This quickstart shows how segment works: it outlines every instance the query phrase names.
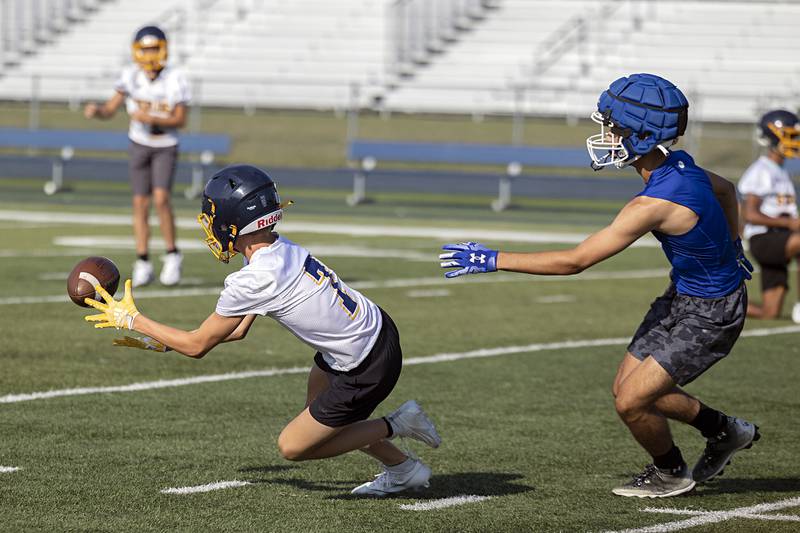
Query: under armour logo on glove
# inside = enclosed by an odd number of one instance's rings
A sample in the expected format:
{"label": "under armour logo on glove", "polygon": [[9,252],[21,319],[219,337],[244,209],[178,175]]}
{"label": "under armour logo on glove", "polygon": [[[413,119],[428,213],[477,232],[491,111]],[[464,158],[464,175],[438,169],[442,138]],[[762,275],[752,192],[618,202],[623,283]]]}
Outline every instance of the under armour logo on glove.
{"label": "under armour logo on glove", "polygon": [[482,254],[478,257],[477,258],[475,253],[471,253],[470,256],[470,262],[473,263],[479,262],[482,264],[486,262],[486,255]]}
{"label": "under armour logo on glove", "polygon": [[443,246],[444,253],[439,255],[441,268],[449,268],[456,267],[459,269],[446,272],[445,277],[451,278],[467,274],[484,273],[497,271],[496,263],[498,251],[489,249],[482,245],[476,242],[466,242],[457,244],[448,244]]}

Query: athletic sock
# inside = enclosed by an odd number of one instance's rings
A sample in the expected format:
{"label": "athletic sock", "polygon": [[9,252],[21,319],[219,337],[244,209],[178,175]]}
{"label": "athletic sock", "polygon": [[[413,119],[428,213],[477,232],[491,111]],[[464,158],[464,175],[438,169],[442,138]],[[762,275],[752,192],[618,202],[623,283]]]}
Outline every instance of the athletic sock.
{"label": "athletic sock", "polygon": [[678,447],[673,444],[672,448],[664,455],[653,457],[654,465],[660,470],[670,473],[674,473],[680,470],[684,467],[685,463],[682,457],[682,455]]}
{"label": "athletic sock", "polygon": [[178,253],[178,251],[177,247],[172,247],[174,248],[168,249],[167,248],[166,253],[169,254],[173,254]]}
{"label": "athletic sock", "polygon": [[696,417],[690,424],[701,432],[702,435],[706,438],[716,437],[724,428],[728,418],[721,412],[704,405],[702,405]]}
{"label": "athletic sock", "polygon": [[137,256],[139,260],[145,261],[145,262],[149,261],[149,254],[147,253],[143,254],[140,254]]}
{"label": "athletic sock", "polygon": [[406,473],[410,472],[413,468],[416,462],[413,458],[409,457],[404,461],[395,465],[385,465],[388,470],[395,473]]}
{"label": "athletic sock", "polygon": [[384,438],[391,438],[394,434],[394,432],[390,422],[389,421],[386,417],[384,417],[380,418],[384,421],[387,427],[388,433],[386,437]]}

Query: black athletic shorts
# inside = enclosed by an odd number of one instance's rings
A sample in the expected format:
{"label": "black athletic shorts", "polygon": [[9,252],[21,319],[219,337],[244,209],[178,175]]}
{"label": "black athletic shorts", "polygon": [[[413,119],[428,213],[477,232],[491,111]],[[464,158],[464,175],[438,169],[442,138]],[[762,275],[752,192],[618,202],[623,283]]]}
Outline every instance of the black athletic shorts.
{"label": "black athletic shorts", "polygon": [[665,293],[654,301],[628,347],[628,352],[641,361],[651,355],[668,373],[677,385],[685,385],[691,382],[728,354],[738,338],[744,326],[747,306],[747,287],[743,283],[729,295],[716,298],[704,298],[678,294],[674,284],[670,284]]}
{"label": "black athletic shorts", "polygon": [[785,228],[770,228],[764,233],[752,236],[749,241],[751,255],[755,258],[761,268],[761,281],[762,291],[778,287],[788,287],[788,265],[790,261],[786,257],[786,244],[792,232]]}
{"label": "black athletic shorts", "polygon": [[330,427],[339,427],[368,419],[379,404],[389,396],[400,376],[402,364],[402,352],[397,329],[390,316],[381,309],[383,323],[377,340],[368,355],[355,369],[345,372],[334,370],[325,361],[318,351],[314,359],[317,366],[326,373],[329,383],[329,388],[322,392],[309,406],[310,413],[316,421]]}

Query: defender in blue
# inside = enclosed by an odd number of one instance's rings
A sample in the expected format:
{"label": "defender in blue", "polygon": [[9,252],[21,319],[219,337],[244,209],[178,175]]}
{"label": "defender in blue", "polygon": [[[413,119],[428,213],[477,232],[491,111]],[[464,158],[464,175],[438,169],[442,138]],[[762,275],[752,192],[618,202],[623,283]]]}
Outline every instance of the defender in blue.
{"label": "defender in blue", "polygon": [[[616,495],[653,498],[680,495],[719,474],[737,451],[751,446],[760,437],[757,426],[707,406],[681,389],[729,353],[744,327],[747,305],[746,280],[753,268],[743,254],[738,232],[738,204],[734,184],[697,166],[689,153],[668,149],[684,134],[688,120],[688,100],[674,84],[654,74],[636,74],[616,80],[601,94],[592,120],[599,124],[601,132],[586,139],[593,168],[632,166],[644,180],[645,188],[622,209],[612,223],[570,250],[533,253],[500,252],[473,242],[445,245],[439,261],[443,268],[453,268],[446,277],[502,270],[542,275],[573,275],[623,250],[650,231],[658,239],[672,267],[670,284],[664,294],[655,300],[635,334],[620,365],[613,386],[617,413],[653,461],[629,482],[612,490]],[[707,439],[706,449],[690,471],[671,435],[668,418],[692,425]]]}

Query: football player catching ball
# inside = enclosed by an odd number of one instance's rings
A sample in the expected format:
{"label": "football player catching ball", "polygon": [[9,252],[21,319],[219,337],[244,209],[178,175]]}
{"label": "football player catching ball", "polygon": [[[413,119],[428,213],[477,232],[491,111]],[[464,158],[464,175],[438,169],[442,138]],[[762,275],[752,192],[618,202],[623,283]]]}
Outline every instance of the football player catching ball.
{"label": "football player catching ball", "polygon": [[140,313],[134,304],[130,280],[126,281],[124,298],[117,302],[100,288],[105,303],[87,299],[101,314],[85,317],[101,328],[112,327],[137,331],[147,337],[118,339],[114,344],[165,351],[169,348],[193,358],[201,358],[219,343],[243,340],[257,316],[270,316],[317,352],[308,380],[306,407],[284,428],[277,441],[281,456],[292,461],[324,459],[359,449],[382,462],[384,473],[352,490],[353,494],[381,496],[428,485],[431,468],[400,450],[388,440],[395,436],[410,437],[435,448],[442,442],[432,422],[415,401],[409,401],[384,418],[368,418],[393,389],[401,373],[402,353],[397,328],[389,315],[369,299],[347,285],[329,268],[305,249],[272,230],[283,217],[283,208],[274,182],[265,172],[249,165],[226,166],[211,178],[204,190],[202,212],[198,218],[206,234],[206,241],[215,257],[226,263],[238,252],[246,258],[245,266],[227,277],[215,310],[195,331],[185,331],[157,322]]}

